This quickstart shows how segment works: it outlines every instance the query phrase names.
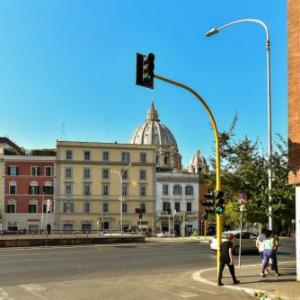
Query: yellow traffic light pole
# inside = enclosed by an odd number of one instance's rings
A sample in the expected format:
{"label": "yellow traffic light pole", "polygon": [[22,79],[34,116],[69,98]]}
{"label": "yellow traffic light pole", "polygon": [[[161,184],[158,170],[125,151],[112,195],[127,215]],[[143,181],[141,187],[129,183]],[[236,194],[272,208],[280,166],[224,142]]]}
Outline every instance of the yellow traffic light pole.
{"label": "yellow traffic light pole", "polygon": [[[213,115],[209,107],[203,98],[194,90],[188,86],[183,84],[158,75],[154,75],[154,79],[155,78],[168,83],[182,88],[192,93],[200,102],[204,107],[209,115],[210,121],[213,128],[215,141],[215,147],[216,155],[215,153],[216,165],[216,190],[220,191],[221,189],[221,175],[220,160],[219,137],[217,125]],[[217,232],[217,275],[219,271],[220,261],[220,250],[222,231],[222,215],[216,214]]]}

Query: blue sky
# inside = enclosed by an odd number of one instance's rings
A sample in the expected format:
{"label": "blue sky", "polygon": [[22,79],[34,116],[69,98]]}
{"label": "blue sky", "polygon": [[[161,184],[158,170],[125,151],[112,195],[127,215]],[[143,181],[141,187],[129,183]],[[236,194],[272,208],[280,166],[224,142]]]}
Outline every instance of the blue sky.
{"label": "blue sky", "polygon": [[135,52],[147,53],[152,51],[156,56],[156,73],[187,84],[194,88],[204,97],[214,113],[220,131],[228,129],[236,111],[239,116],[236,132],[238,139],[248,135],[251,139],[260,138],[266,152],[267,146],[267,124],[265,34],[263,28],[255,24],[242,24],[231,28],[211,38],[205,38],[204,33],[211,28],[239,18],[259,18],[268,24],[271,34],[271,44],[273,120],[273,132],[287,136],[286,1],[282,0],[203,0],[177,1],[163,0],[145,1],[133,0],[63,1],[59,0],[43,1],[0,1],[0,101],[1,105],[0,136],[9,136],[17,143],[27,148],[46,147],[55,147],[56,139],[127,143],[136,128],[144,122],[151,100],[154,99],[161,120],[175,135],[185,166],[197,149],[201,149],[206,157],[213,155],[213,136],[206,112],[194,98],[185,91],[156,80],[154,90],[146,89],[135,85]]}

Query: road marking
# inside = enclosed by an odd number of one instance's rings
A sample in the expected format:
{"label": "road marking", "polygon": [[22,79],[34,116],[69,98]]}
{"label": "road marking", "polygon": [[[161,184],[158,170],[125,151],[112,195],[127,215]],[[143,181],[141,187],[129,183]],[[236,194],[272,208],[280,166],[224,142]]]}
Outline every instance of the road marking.
{"label": "road marking", "polygon": [[42,292],[46,290],[46,288],[40,285],[34,284],[27,284],[25,285],[20,285],[20,287],[24,289],[29,293],[35,296],[40,299],[45,300],[49,299],[48,298],[38,293]]}
{"label": "road marking", "polygon": [[179,297],[186,298],[190,298],[199,296],[199,295],[192,293],[188,292],[184,292],[180,294],[178,294]]}
{"label": "road marking", "polygon": [[11,297],[9,297],[7,292],[1,287],[0,288],[0,300],[15,300]]}

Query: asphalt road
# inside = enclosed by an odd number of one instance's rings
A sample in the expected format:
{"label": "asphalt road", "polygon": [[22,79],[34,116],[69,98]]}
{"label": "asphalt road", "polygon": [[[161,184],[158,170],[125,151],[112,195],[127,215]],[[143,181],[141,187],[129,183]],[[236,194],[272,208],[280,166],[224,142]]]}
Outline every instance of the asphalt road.
{"label": "asphalt road", "polygon": [[[250,297],[236,292],[203,284],[193,281],[192,277],[193,273],[199,270],[215,266],[215,253],[210,251],[207,243],[200,243],[196,241],[182,242],[172,242],[150,242],[143,244],[109,245],[102,245],[67,247],[31,248],[8,248],[0,250],[0,300],[26,299],[30,300],[39,299],[108,299],[209,299],[246,299]],[[294,241],[289,239],[282,241],[283,246],[279,258],[279,262],[285,260],[293,260],[295,255]],[[257,255],[243,255],[242,264],[259,263]]]}

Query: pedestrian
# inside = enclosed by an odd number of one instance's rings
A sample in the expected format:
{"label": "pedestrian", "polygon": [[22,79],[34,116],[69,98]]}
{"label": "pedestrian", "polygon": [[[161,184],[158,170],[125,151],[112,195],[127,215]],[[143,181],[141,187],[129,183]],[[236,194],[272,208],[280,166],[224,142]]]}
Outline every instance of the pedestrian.
{"label": "pedestrian", "polygon": [[[264,259],[263,255],[264,245],[264,240],[266,239],[266,235],[267,229],[263,229],[261,233],[258,237],[256,241],[256,246],[259,252],[259,255],[261,259],[261,263],[263,264],[263,259]],[[268,266],[269,268],[269,264],[267,264],[266,269],[267,273],[269,273],[270,272]]]}
{"label": "pedestrian", "polygon": [[233,284],[238,284],[240,281],[236,279],[235,272],[233,261],[233,256],[232,252],[233,246],[232,239],[233,241],[233,235],[234,234],[230,233],[227,236],[227,241],[221,243],[220,250],[220,260],[218,278],[218,286],[223,286],[222,279],[223,271],[226,263],[228,267],[231,275],[232,276]]}
{"label": "pedestrian", "polygon": [[263,256],[263,260],[260,273],[261,277],[265,277],[264,271],[265,271],[267,265],[268,265],[270,258],[272,258],[272,268],[274,268],[275,274],[277,276],[281,275],[278,272],[277,257],[275,254],[274,256],[275,250],[278,246],[272,234],[272,231],[268,230],[266,232],[266,237],[263,243],[264,245]]}
{"label": "pedestrian", "polygon": [[275,272],[275,276],[279,276],[281,275],[278,271],[278,264],[277,253],[278,249],[280,246],[278,234],[274,233],[273,236],[274,241],[274,245],[271,258],[272,260],[272,266],[271,270]]}

